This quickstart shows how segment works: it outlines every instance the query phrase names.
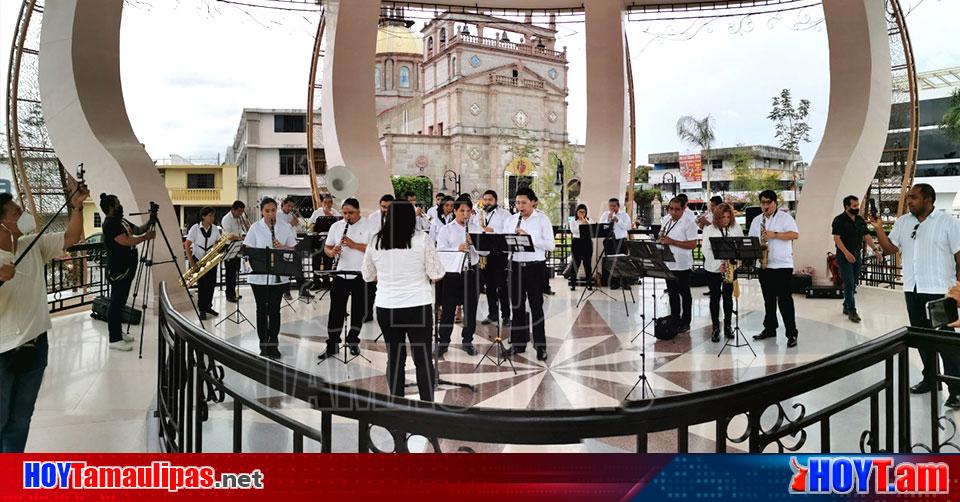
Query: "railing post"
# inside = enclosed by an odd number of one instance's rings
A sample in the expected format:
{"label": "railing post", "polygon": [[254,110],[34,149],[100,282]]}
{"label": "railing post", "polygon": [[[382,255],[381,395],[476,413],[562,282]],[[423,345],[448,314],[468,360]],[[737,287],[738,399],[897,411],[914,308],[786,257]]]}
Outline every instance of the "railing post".
{"label": "railing post", "polygon": [[729,422],[728,417],[722,417],[717,419],[715,423],[716,424],[715,437],[716,453],[726,453],[727,429]]}
{"label": "railing post", "polygon": [[876,393],[870,396],[870,439],[869,443],[870,449],[870,453],[875,454],[879,452],[879,393]]}
{"label": "railing post", "polygon": [[893,355],[885,359],[885,373],[886,377],[884,390],[885,394],[885,451],[891,453],[894,451],[894,430],[895,426],[894,417],[895,402],[894,391],[894,380],[895,376]]}
{"label": "railing post", "polygon": [[910,441],[910,405],[909,380],[909,368],[908,353],[909,349],[905,348],[898,356],[898,443],[898,451],[901,453],[909,453],[911,448]]}
{"label": "railing post", "polygon": [[321,453],[330,453],[332,450],[332,417],[330,412],[326,411],[321,411]]}
{"label": "railing post", "polygon": [[362,420],[358,420],[358,453],[369,453],[369,424]]}
{"label": "railing post", "polygon": [[648,449],[648,432],[641,432],[636,435],[636,453],[647,453]]}
{"label": "railing post", "polygon": [[939,367],[939,356],[933,360],[937,361],[934,368],[934,375],[932,389],[930,393],[930,414],[931,442],[930,447],[932,453],[940,453],[939,428],[939,390],[940,382],[938,378],[940,374]]}
{"label": "railing post", "polygon": [[830,416],[826,416],[820,421],[821,440],[820,449],[820,453],[829,453],[831,450],[830,420]]}
{"label": "railing post", "polygon": [[760,419],[763,409],[761,408],[747,412],[749,433],[749,442],[748,447],[750,453],[758,453],[762,452],[762,446],[760,443],[761,432],[760,425]]}
{"label": "railing post", "polygon": [[689,431],[687,425],[683,425],[677,428],[677,443],[678,453],[687,453],[689,448]]}
{"label": "railing post", "polygon": [[242,402],[238,399],[234,399],[233,416],[233,453],[241,453],[242,447]]}

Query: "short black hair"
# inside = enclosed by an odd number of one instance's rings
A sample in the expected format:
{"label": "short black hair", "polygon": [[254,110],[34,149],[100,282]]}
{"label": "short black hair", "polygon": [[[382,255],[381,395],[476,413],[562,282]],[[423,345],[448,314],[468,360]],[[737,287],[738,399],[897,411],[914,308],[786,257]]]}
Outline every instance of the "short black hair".
{"label": "short black hair", "polygon": [[491,189],[492,190],[486,190],[483,194],[483,196],[490,195],[496,200],[498,200],[498,196],[497,192]]}
{"label": "short black hair", "polygon": [[442,192],[437,192],[435,196],[435,198],[438,197],[445,197],[446,195]]}
{"label": "short black hair", "polygon": [[443,200],[441,201],[441,205],[445,205],[448,202],[452,202],[456,200],[451,196],[444,196]]}
{"label": "short black hair", "polygon": [[844,208],[848,208],[852,205],[852,201],[857,201],[860,199],[859,198],[853,195],[849,195],[843,198],[843,206]]}
{"label": "short black hair", "polygon": [[917,188],[920,192],[923,198],[931,200],[935,202],[936,200],[936,193],[934,189],[931,185],[924,183],[919,183],[914,185],[914,188]]}
{"label": "short black hair", "polygon": [[404,193],[404,198],[416,197],[418,195],[413,191],[409,190]]}
{"label": "short black hair", "polygon": [[608,199],[608,203],[614,203],[618,205],[620,205],[620,202],[618,198],[615,197]]}
{"label": "short black hair", "polygon": [[245,209],[245,206],[246,207],[244,202],[239,200],[235,200],[237,201],[234,201],[231,207],[232,210],[241,209]]}
{"label": "short black hair", "polygon": [[110,213],[112,209],[116,206],[118,200],[116,196],[112,194],[101,193],[99,206],[104,214]]}
{"label": "short black hair", "polygon": [[539,201],[535,193],[531,188],[527,187],[520,187],[516,192],[516,197],[523,196],[527,198],[531,201]]}
{"label": "short black hair", "polygon": [[215,213],[215,210],[211,207],[207,206],[209,207],[203,207],[200,211],[200,217],[201,219],[208,215],[208,214]]}
{"label": "short black hair", "polygon": [[326,193],[320,195],[320,200],[322,201],[329,200],[333,201],[333,197],[332,194]]}
{"label": "short black hair", "polygon": [[352,197],[344,200],[341,207],[346,206],[351,206],[358,210],[361,208],[357,199]]}
{"label": "short black hair", "polygon": [[454,211],[458,210],[461,206],[466,206],[472,209],[472,203],[470,199],[458,198],[454,203]]}
{"label": "short black hair", "polygon": [[461,201],[472,201],[470,194],[466,193],[461,193],[456,199],[456,200]]}
{"label": "short black hair", "polygon": [[392,202],[396,200],[394,196],[391,194],[385,194],[380,198],[379,202]]}
{"label": "short black hair", "polygon": [[6,205],[13,200],[13,195],[9,193],[0,193],[0,218],[2,218],[4,214]]}
{"label": "short black hair", "polygon": [[580,211],[581,209],[588,213],[588,210],[586,205],[581,203],[576,206],[575,213]]}
{"label": "short black hair", "polygon": [[287,197],[283,199],[283,204],[290,203],[292,203],[296,204],[296,200],[291,196],[287,196]]}
{"label": "short black hair", "polygon": [[723,199],[722,197],[718,195],[713,195],[710,200],[714,205],[718,205],[723,203]]}
{"label": "short black hair", "polygon": [[261,199],[260,204],[260,208],[263,209],[265,205],[272,204],[277,207],[277,203],[276,200],[270,197],[265,197]]}
{"label": "short black hair", "polygon": [[769,200],[773,202],[777,202],[778,198],[776,192],[772,190],[767,189],[759,193],[758,199],[765,199]]}
{"label": "short black hair", "polygon": [[389,206],[382,228],[376,235],[375,248],[384,250],[399,249],[408,249],[412,246],[411,242],[416,230],[416,217],[413,205],[406,201],[397,201]]}
{"label": "short black hair", "polygon": [[683,207],[684,209],[685,203],[682,197],[678,195],[670,199],[668,203],[668,207],[674,203],[674,202],[678,203],[682,210]]}
{"label": "short black hair", "polygon": [[686,205],[689,199],[686,193],[681,193],[676,196],[681,201],[683,205]]}

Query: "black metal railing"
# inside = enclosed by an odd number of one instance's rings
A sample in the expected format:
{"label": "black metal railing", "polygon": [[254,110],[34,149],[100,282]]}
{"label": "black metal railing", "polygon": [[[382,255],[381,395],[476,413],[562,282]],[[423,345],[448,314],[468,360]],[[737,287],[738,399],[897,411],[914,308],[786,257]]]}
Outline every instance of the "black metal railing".
{"label": "black metal railing", "polygon": [[106,278],[106,270],[102,253],[76,253],[71,256],[56,258],[45,264],[44,269],[50,312],[57,312],[80,306],[91,304],[100,295],[106,296],[108,291],[108,282]]}
{"label": "black metal railing", "polygon": [[[864,255],[862,258],[861,272],[859,277],[858,284],[870,286],[885,287],[892,289],[898,287],[902,287],[902,268],[898,265],[896,256],[869,256]],[[844,259],[842,255],[837,259]]]}
{"label": "black metal railing", "polygon": [[[320,452],[332,451],[334,442],[355,452],[408,451],[410,438],[421,435],[439,453],[442,438],[446,451],[474,451],[477,443],[514,444],[572,444],[591,438],[630,436],[638,452],[647,452],[650,434],[675,430],[675,446],[670,451],[689,452],[692,428],[706,423],[717,434],[712,451],[728,452],[734,444],[749,452],[813,450],[822,452],[859,450],[863,453],[960,450],[955,441],[956,427],[950,416],[941,416],[938,391],[930,393],[929,442],[914,442],[910,408],[908,348],[960,350],[960,340],[952,333],[903,328],[816,361],[752,380],[702,391],[623,403],[615,407],[549,410],[461,408],[385,395],[347,385],[331,383],[314,374],[254,354],[203,331],[174,309],[163,285],[159,312],[158,411],[163,448],[169,452],[203,452],[204,423],[210,418],[211,405],[232,411],[233,451],[242,451],[244,410],[249,410],[288,430],[295,451],[303,451],[305,437],[319,443]],[[250,389],[250,380],[281,394],[284,401],[299,400],[318,413],[318,428],[262,404],[239,389]],[[855,374],[873,383],[845,392],[823,392],[823,388]],[[356,437],[333,437],[332,416],[356,423]],[[375,425],[386,429],[393,438],[392,448],[379,445],[371,431]],[[818,392],[830,402],[809,414],[803,402]],[[859,434],[831,435],[832,427],[842,421],[848,429],[852,420],[859,420],[855,427]],[[865,418],[841,415],[864,402],[869,410]],[[819,432],[819,444],[807,444],[808,432]],[[958,378],[936,375],[939,381],[960,382]],[[337,427],[338,434],[354,434],[350,428]]]}

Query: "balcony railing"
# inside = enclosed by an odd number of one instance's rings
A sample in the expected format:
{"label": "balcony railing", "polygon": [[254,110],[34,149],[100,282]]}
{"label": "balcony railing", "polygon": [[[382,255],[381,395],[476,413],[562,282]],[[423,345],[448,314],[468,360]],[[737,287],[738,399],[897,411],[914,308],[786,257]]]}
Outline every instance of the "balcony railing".
{"label": "balcony railing", "polygon": [[440,47],[442,49],[458,43],[509,51],[560,60],[566,60],[566,53],[559,51],[542,48],[543,49],[528,45],[501,41],[497,39],[488,38],[471,35],[463,35],[462,34],[454,37],[447,43]]}
{"label": "balcony railing", "polygon": [[169,189],[170,196],[173,201],[194,202],[202,202],[217,201],[221,199],[221,194],[222,190],[218,188],[208,189],[194,189],[186,188],[184,189]]}
{"label": "balcony railing", "polygon": [[500,75],[490,74],[489,79],[491,84],[504,85],[537,89],[544,89],[544,82],[540,80],[524,79],[513,77],[509,77]]}

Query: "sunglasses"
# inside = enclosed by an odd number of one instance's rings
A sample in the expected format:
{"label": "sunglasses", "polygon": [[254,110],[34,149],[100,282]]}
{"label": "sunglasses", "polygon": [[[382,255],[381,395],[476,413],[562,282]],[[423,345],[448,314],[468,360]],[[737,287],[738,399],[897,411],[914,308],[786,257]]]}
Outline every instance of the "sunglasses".
{"label": "sunglasses", "polygon": [[911,236],[911,239],[916,239],[916,236],[920,223],[919,223],[914,226]]}

